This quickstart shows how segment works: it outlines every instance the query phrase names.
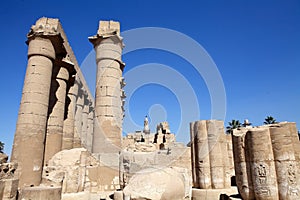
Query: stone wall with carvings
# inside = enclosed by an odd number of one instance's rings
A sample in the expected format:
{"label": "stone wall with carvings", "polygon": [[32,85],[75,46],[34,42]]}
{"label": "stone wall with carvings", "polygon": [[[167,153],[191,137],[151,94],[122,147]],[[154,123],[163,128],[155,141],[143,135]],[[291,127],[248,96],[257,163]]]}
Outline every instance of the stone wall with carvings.
{"label": "stone wall with carvings", "polygon": [[300,198],[300,143],[298,139],[296,124],[294,123],[283,122],[281,123],[251,128],[242,128],[234,130],[232,135],[233,139],[233,146],[236,180],[239,191],[243,199],[267,199],[271,200],[298,199]]}

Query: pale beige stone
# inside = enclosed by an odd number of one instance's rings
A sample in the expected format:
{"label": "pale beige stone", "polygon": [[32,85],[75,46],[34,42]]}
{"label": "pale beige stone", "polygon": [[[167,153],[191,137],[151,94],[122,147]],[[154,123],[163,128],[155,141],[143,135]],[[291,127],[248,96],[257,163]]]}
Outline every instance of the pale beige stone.
{"label": "pale beige stone", "polygon": [[[238,191],[236,187],[230,187],[232,188],[222,189],[213,189],[215,190],[208,189],[201,189],[193,188],[192,191],[192,200],[224,200],[226,199],[222,199],[222,194],[226,194],[228,196],[233,195],[237,195],[238,193]],[[239,199],[241,198],[229,198],[225,200],[228,200]]]}
{"label": "pale beige stone", "polygon": [[35,37],[37,38],[29,39],[27,72],[26,73],[23,90],[23,94],[20,106],[12,154],[12,161],[18,162],[18,167],[17,171],[20,179],[19,185],[20,187],[34,185],[39,185],[41,180],[44,152],[44,144],[46,131],[45,129],[47,121],[50,88],[52,71],[53,66],[52,59],[55,59],[55,50],[50,39]]}
{"label": "pale beige stone", "polygon": [[[148,168],[150,169],[145,169],[137,173],[129,180],[129,184],[123,190],[125,195],[130,197],[132,200],[137,199],[152,199],[171,200],[169,199],[176,200],[182,200],[190,194],[186,190],[186,185],[190,185],[190,180],[185,178],[185,177],[182,173],[173,168]],[[186,178],[188,176],[186,173]]]}
{"label": "pale beige stone", "polygon": [[3,200],[17,200],[17,196],[19,180],[17,179],[1,179],[0,182],[0,199]]}
{"label": "pale beige stone", "polygon": [[51,87],[50,94],[50,112],[47,124],[46,140],[45,149],[44,160],[44,164],[47,164],[48,160],[54,155],[62,149],[63,134],[63,130],[65,110],[65,101],[67,89],[67,82],[69,78],[69,74],[68,69],[61,66],[55,66],[53,71]]}
{"label": "pale beige stone", "polygon": [[272,200],[293,199],[298,199],[300,190],[299,186],[300,177],[299,170],[299,161],[298,156],[299,152],[297,152],[295,146],[300,145],[297,135],[297,131],[295,123],[282,122],[277,124],[252,128],[247,128],[239,130],[235,130],[233,133],[234,160],[235,164],[237,185],[241,194],[244,199],[268,199]]}
{"label": "pale beige stone", "polygon": [[193,183],[194,187],[201,189],[217,189],[230,188],[231,182],[232,171],[228,157],[228,152],[226,134],[225,136],[223,121],[215,120],[203,120],[194,122],[190,123],[191,133],[191,149],[193,157],[191,162],[194,162],[193,167]]}
{"label": "pale beige stone", "polygon": [[68,104],[68,108],[67,117],[64,121],[63,129],[63,133],[62,150],[66,149],[70,149],[73,148],[74,139],[75,123],[76,102],[76,101],[78,93],[78,85],[75,81],[75,85],[73,82],[73,85],[70,87],[69,92],[67,96]]}
{"label": "pale beige stone", "polygon": [[24,187],[20,192],[19,198],[17,199],[24,200],[61,200],[61,187]]}
{"label": "pale beige stone", "polygon": [[82,146],[81,143],[81,138],[80,140],[82,129],[82,119],[83,115],[84,99],[84,92],[82,87],[80,83],[78,87],[79,88],[78,93],[77,99],[76,102],[75,121],[74,134],[73,144],[73,148],[79,148]]}
{"label": "pale beige stone", "polygon": [[[120,32],[120,26],[118,22],[108,21],[110,22],[100,21],[97,35],[89,38],[94,45],[96,53],[97,73],[96,84],[95,107],[95,119],[93,145],[93,152],[97,153],[101,153],[101,148],[97,147],[104,143],[100,139],[104,136],[116,146],[120,148],[121,146],[122,121],[123,117],[123,111],[121,107],[121,98],[122,94],[121,85],[121,79],[124,66],[121,59],[123,44],[122,39],[119,34]],[[106,97],[105,101],[100,100]],[[107,117],[111,117],[112,118],[107,120]],[[120,99],[116,101],[113,99]]]}

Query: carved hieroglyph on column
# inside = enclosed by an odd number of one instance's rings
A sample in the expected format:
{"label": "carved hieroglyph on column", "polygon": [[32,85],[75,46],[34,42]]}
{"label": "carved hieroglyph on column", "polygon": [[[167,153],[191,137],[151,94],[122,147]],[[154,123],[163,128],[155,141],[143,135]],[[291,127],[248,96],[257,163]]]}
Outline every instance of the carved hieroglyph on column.
{"label": "carved hieroglyph on column", "polygon": [[223,121],[213,120],[202,120],[200,121],[192,122],[190,125],[191,141],[192,164],[192,168],[193,184],[195,188],[204,189],[221,189],[230,187],[230,177],[231,179],[230,163],[228,159],[227,144],[226,136],[224,132],[224,128]]}
{"label": "carved hieroglyph on column", "polygon": [[253,128],[241,128],[243,129],[233,131],[233,147],[236,176],[236,180],[239,191],[243,198],[244,199],[266,199],[270,200],[299,199],[300,195],[300,162],[300,143],[297,135],[297,131],[295,123],[290,123],[284,122],[281,123]]}
{"label": "carved hieroglyph on column", "polygon": [[19,187],[34,185],[39,185],[41,180],[42,170],[44,155],[44,145],[46,134],[46,129],[49,100],[53,62],[56,57],[56,51],[52,41],[61,39],[56,31],[55,27],[45,27],[41,26],[37,27],[33,26],[30,33],[28,35],[28,64],[24,84],[22,98],[20,105],[17,125],[15,135],[11,160],[18,163],[17,172],[20,178]]}
{"label": "carved hieroglyph on column", "polygon": [[118,152],[121,145],[122,125],[123,119],[122,98],[125,97],[124,92],[122,89],[122,81],[123,83],[122,72],[125,64],[122,62],[121,57],[123,46],[123,42],[120,33],[120,26],[119,22],[109,21],[100,21],[97,35],[90,37],[89,40],[93,43],[96,53],[97,72],[95,102],[95,120],[93,146],[93,153],[101,153],[104,140],[103,138],[115,146]]}

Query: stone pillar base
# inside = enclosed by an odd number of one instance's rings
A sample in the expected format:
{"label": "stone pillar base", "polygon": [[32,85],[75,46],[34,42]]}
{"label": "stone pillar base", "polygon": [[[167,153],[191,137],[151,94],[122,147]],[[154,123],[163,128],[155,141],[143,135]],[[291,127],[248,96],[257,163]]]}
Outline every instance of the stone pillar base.
{"label": "stone pillar base", "polygon": [[0,199],[5,200],[16,200],[17,197],[18,187],[19,180],[17,179],[3,179],[1,180],[0,181]]}
{"label": "stone pillar base", "polygon": [[57,200],[61,200],[61,191],[62,191],[61,187],[47,187],[39,186],[37,187],[30,187],[24,188],[20,191],[19,200]]}
{"label": "stone pillar base", "polygon": [[123,191],[115,191],[114,194],[114,200],[123,200]]}
{"label": "stone pillar base", "polygon": [[[229,200],[234,199],[240,199],[238,198],[228,197],[231,195],[236,195],[238,194],[237,187],[232,187],[229,189],[199,189],[193,188],[192,191],[192,200],[219,200],[221,199],[221,194],[226,194],[227,195]],[[223,196],[225,195],[222,195]]]}

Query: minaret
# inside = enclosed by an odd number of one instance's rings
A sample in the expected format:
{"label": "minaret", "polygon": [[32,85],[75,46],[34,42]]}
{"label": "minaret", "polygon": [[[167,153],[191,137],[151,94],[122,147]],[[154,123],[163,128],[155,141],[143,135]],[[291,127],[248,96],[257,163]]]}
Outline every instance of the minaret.
{"label": "minaret", "polygon": [[144,127],[143,131],[145,138],[145,142],[148,143],[149,143],[149,137],[150,133],[149,122],[147,116],[145,116],[144,123]]}

